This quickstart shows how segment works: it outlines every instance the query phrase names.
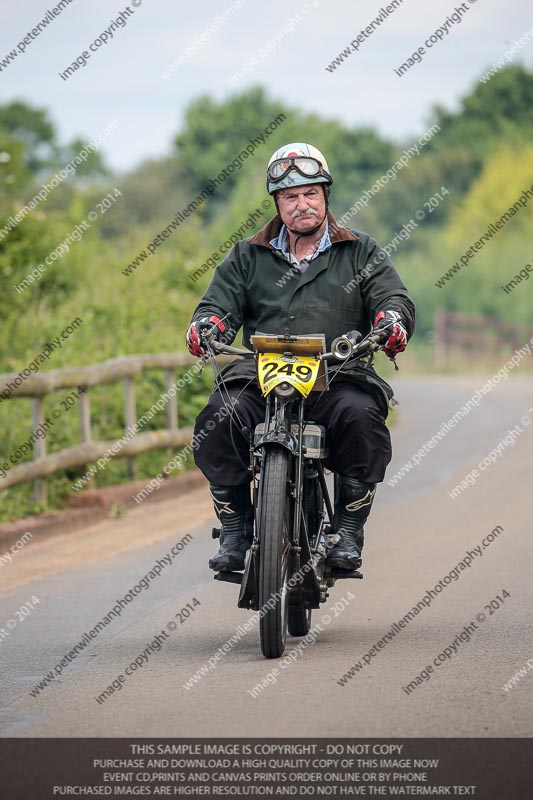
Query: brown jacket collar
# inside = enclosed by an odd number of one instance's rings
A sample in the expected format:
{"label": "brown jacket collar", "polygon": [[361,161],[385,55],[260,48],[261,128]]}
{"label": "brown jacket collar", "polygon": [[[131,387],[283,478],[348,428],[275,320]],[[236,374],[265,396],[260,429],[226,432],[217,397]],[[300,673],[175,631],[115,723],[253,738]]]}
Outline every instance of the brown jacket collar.
{"label": "brown jacket collar", "polygon": [[[264,246],[271,248],[270,241],[278,236],[283,223],[279,214],[277,214],[256,233],[249,241],[250,244]],[[346,228],[338,225],[332,214],[328,211],[327,217],[329,225],[329,234],[332,245],[344,241],[357,241],[359,237]]]}

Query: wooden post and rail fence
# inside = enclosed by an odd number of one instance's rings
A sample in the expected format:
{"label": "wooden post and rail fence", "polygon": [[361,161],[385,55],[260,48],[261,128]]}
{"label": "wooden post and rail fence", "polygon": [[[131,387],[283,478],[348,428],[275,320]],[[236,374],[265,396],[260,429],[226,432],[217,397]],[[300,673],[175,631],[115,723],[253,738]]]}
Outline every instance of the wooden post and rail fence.
{"label": "wooden post and rail fence", "polygon": [[[496,319],[443,310],[435,312],[434,325],[434,365],[438,370],[447,367],[455,355],[471,356],[475,364],[477,360],[485,363],[493,361],[506,353],[512,354],[515,350],[519,350],[533,338],[533,326],[515,324]],[[524,364],[528,363],[526,358]]]}
{"label": "wooden post and rail fence", "polygon": [[[14,386],[16,374],[0,375],[0,397],[7,389],[10,393],[8,399],[31,398],[33,407],[33,460],[10,467],[5,476],[0,478],[0,491],[33,480],[35,484],[35,498],[45,504],[47,499],[46,477],[66,469],[90,464],[105,456],[128,458],[130,476],[134,477],[135,456],[156,449],[171,448],[179,449],[191,442],[193,431],[192,427],[180,428],[178,422],[178,392],[175,388],[177,369],[198,366],[198,360],[187,354],[168,353],[125,356],[85,367],[64,368],[30,375],[18,386]],[[127,436],[113,441],[97,441],[92,438],[90,400],[89,388],[120,381],[124,381],[124,420],[126,432],[134,428],[137,422],[135,391],[135,378],[147,370],[165,370],[165,400],[167,424],[165,428]],[[78,389],[80,444],[47,455],[46,437],[37,437],[44,427],[44,398],[54,392],[74,387]]]}
{"label": "wooden post and rail fence", "polygon": [[[186,354],[169,353],[126,356],[85,367],[61,369],[29,375],[20,385],[10,389],[18,375],[0,375],[0,397],[7,389],[10,393],[7,399],[31,398],[33,406],[33,460],[10,467],[0,479],[0,491],[31,481],[35,481],[35,497],[44,504],[47,498],[46,477],[66,469],[91,464],[105,456],[127,458],[131,477],[135,476],[135,458],[142,453],[161,448],[180,449],[191,442],[193,431],[192,427],[180,428],[178,422],[178,391],[174,391],[177,370],[198,365],[198,360]],[[113,441],[97,441],[92,438],[90,400],[89,388],[124,381],[124,419],[126,432],[137,424],[135,392],[135,379],[147,370],[165,370],[165,399],[167,423],[165,428],[127,436]],[[435,318],[434,362],[437,369],[446,366],[449,355],[457,351],[478,353],[505,352],[511,354],[529,341],[533,333],[533,329],[484,318],[474,317],[447,311],[438,311]],[[47,454],[46,437],[37,437],[36,432],[42,430],[44,419],[44,398],[57,391],[74,387],[82,390],[79,394],[79,421],[80,441],[78,445]]]}

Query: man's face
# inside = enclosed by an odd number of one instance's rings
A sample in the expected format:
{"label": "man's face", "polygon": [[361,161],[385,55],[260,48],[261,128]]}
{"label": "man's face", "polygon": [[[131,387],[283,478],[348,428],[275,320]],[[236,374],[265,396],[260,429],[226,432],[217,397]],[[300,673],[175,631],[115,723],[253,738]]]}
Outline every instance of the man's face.
{"label": "man's face", "polygon": [[282,189],[277,192],[277,197],[280,214],[283,221],[290,229],[303,233],[315,227],[319,221],[323,220],[326,212],[326,207],[323,187],[321,183]]}

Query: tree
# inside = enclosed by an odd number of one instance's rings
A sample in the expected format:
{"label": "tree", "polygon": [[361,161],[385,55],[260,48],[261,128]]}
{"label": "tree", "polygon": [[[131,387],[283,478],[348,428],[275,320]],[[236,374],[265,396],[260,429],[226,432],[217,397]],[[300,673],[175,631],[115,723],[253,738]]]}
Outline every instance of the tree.
{"label": "tree", "polygon": [[477,176],[484,161],[502,139],[520,139],[524,133],[530,132],[533,126],[533,73],[529,72],[519,65],[513,65],[501,70],[485,83],[480,81],[471,92],[463,98],[457,111],[452,113],[439,106],[433,108],[433,119],[441,126],[441,131],[427,146],[427,152],[440,153],[445,150],[459,152],[467,152],[471,164],[469,172],[472,180]]}
{"label": "tree", "polygon": [[23,143],[0,129],[0,218],[9,214],[11,210],[11,203],[14,198],[19,197],[30,180],[31,176],[25,163],[25,149]]}
{"label": "tree", "polygon": [[[233,162],[252,140],[255,144],[252,157],[245,159],[225,181],[221,190],[216,192],[207,204],[207,220],[214,218],[213,209],[230,195],[243,175],[252,179],[257,171],[257,160],[261,160],[261,170],[264,174],[269,156],[275,149],[290,141],[307,141],[318,147],[326,157],[335,182],[331,203],[342,215],[373,177],[379,175],[388,168],[394,159],[395,147],[370,129],[348,129],[338,121],[324,119],[316,115],[306,115],[277,101],[268,99],[263,88],[257,87],[218,103],[206,95],[199,98],[190,105],[185,116],[185,127],[175,138],[179,162],[193,194],[200,191],[227,166]],[[278,118],[280,122],[272,134],[260,139],[269,123]]]}
{"label": "tree", "polygon": [[[281,104],[268,100],[263,89],[255,88],[219,103],[208,96],[201,96],[190,105],[186,113],[184,130],[176,136],[175,141],[180,164],[194,192],[202,191],[211,178],[215,177],[239,155],[249,142],[264,133],[265,127],[281,113],[290,113]],[[239,167],[224,181],[225,193],[235,185],[240,169]]]}
{"label": "tree", "polygon": [[0,108],[0,129],[6,133],[12,138],[21,142],[24,147],[24,160],[29,171],[33,173],[37,172],[52,161],[56,152],[55,131],[53,126],[44,110],[33,108],[21,101],[14,101]]}
{"label": "tree", "polygon": [[[91,150],[87,155],[86,160],[76,167],[75,175],[78,179],[83,178],[89,178],[107,177],[111,174],[105,163],[103,156],[99,150]],[[75,138],[69,145],[59,148],[56,159],[56,167],[60,169],[71,162],[84,148],[87,142],[80,138]]]}

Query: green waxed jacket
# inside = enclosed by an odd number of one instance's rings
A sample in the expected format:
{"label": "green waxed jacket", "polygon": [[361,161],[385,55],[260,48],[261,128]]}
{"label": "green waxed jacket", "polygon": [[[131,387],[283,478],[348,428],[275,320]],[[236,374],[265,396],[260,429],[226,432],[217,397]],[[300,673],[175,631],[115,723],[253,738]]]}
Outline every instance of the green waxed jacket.
{"label": "green waxed jacket", "polygon": [[[225,324],[236,332],[243,326],[243,346],[251,350],[250,337],[254,332],[281,334],[289,327],[291,334],[325,333],[328,350],[333,339],[351,330],[358,330],[364,335],[369,332],[376,314],[382,309],[399,311],[410,338],[414,329],[415,313],[414,305],[390,258],[369,235],[339,226],[332,215],[328,213],[331,246],[312,260],[303,274],[290,265],[282,253],[272,248],[269,242],[278,235],[283,224],[278,214],[250,239],[238,242],[217,268],[213,278],[192,316],[192,322],[213,314],[221,317],[231,314]],[[392,388],[371,369],[356,364],[346,370],[343,379],[358,384],[375,396],[384,414],[393,395]],[[226,381],[253,377],[255,368],[254,361],[240,359],[222,370]]]}

